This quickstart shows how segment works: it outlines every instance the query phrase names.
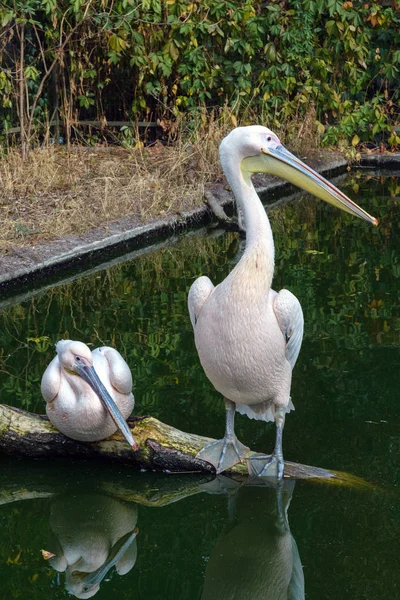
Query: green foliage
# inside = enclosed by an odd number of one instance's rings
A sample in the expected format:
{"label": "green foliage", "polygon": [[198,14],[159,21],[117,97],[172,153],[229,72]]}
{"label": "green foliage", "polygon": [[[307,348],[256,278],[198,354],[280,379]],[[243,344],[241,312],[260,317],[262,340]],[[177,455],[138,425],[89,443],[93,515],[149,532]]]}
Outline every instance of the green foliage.
{"label": "green foliage", "polygon": [[[16,4],[10,0],[0,2],[0,20],[8,30],[9,58],[16,51],[13,25],[24,23],[26,42],[26,78],[32,84],[40,80],[55,58],[64,73],[57,89],[63,108],[72,103],[68,110],[97,118],[104,114],[110,121],[110,111],[134,120],[167,116],[176,118],[204,107],[229,107],[245,120],[250,107],[264,121],[277,129],[292,118],[299,122],[315,106],[317,131],[323,144],[337,144],[358,137],[361,142],[384,138],[394,147],[400,141],[393,128],[398,124],[400,49],[400,12],[392,5],[330,0],[298,0],[264,3],[259,0],[185,2],[178,0],[24,0]],[[3,92],[7,98],[13,98],[13,106],[2,103],[2,122],[17,118],[15,89],[14,97],[8,90]],[[44,108],[50,113],[51,77],[40,93],[47,94],[44,107],[37,106],[37,120],[44,119]],[[4,58],[0,68],[0,91],[11,76],[11,59]],[[28,94],[33,98],[39,89],[33,85]]]}

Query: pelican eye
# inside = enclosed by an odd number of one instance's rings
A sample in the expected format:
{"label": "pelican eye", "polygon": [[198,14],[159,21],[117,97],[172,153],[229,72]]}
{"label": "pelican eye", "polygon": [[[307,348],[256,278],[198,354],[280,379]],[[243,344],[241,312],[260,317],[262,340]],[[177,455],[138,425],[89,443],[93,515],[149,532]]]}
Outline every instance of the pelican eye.
{"label": "pelican eye", "polygon": [[269,142],[272,140],[271,136],[268,136],[267,139],[268,143]]}

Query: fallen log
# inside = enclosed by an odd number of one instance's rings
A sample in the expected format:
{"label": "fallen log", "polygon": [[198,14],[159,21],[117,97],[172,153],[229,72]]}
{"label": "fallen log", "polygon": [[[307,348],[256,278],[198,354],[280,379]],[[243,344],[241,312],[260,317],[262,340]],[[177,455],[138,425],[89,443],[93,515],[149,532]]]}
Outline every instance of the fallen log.
{"label": "fallen log", "polygon": [[[38,415],[5,405],[0,405],[0,452],[14,456],[49,459],[62,458],[94,458],[121,462],[137,469],[181,473],[215,473],[214,466],[195,457],[202,447],[212,440],[195,434],[188,434],[172,427],[152,417],[132,417],[128,422],[138,447],[136,453],[131,449],[119,432],[100,442],[79,442],[66,437],[54,427],[44,415]],[[312,479],[336,484],[356,486],[370,486],[363,480],[349,474],[285,461],[284,477],[297,479]],[[247,463],[240,463],[224,473],[244,477],[248,476]]]}

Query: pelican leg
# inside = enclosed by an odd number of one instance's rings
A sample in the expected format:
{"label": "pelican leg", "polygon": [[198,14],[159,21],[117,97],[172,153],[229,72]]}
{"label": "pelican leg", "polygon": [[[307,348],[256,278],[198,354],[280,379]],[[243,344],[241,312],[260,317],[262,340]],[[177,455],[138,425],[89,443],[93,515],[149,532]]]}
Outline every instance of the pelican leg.
{"label": "pelican leg", "polygon": [[283,428],[284,428],[286,409],[284,408],[280,407],[275,410],[276,438],[274,451],[272,455],[254,454],[247,459],[250,477],[275,477],[280,481],[283,477],[284,464],[282,446]]}
{"label": "pelican leg", "polygon": [[284,491],[284,487],[287,482],[285,482],[281,479],[277,481],[276,490],[276,504],[277,514],[275,522],[275,526],[278,532],[283,535],[290,531],[289,526],[287,514],[287,508],[288,504],[286,501],[286,511],[285,508]]}
{"label": "pelican leg", "polygon": [[245,456],[250,450],[238,440],[234,432],[235,404],[229,400],[225,398],[226,412],[226,429],[224,438],[220,440],[211,443],[206,446],[198,453],[196,457],[212,464],[215,468],[218,474],[226,470],[245,459]]}

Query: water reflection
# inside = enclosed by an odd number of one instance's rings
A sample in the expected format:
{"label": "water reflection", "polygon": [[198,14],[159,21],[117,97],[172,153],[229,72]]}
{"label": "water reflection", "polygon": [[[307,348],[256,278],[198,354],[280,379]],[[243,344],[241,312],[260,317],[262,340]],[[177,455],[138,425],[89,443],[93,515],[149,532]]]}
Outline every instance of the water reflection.
{"label": "water reflection", "polygon": [[220,536],[211,553],[206,569],[202,600],[304,600],[304,579],[302,566],[296,543],[291,533],[288,520],[288,509],[291,502],[295,481],[285,481],[276,490],[261,484],[241,486],[235,495],[229,490],[231,513],[236,522],[230,530]]}
{"label": "water reflection", "polygon": [[[397,488],[354,488],[298,482],[295,490],[285,481],[281,502],[273,488],[250,486],[230,480],[228,491],[225,479],[211,479],[209,475],[138,473],[126,467],[93,462],[31,461],[2,458],[0,473],[0,518],[2,525],[0,544],[0,598],[58,599],[85,596],[84,585],[98,584],[101,590],[92,589],[95,598],[106,600],[146,600],[150,599],[177,600],[220,598],[224,600],[299,599],[304,597],[303,562],[308,600],[352,600],[366,597],[378,600],[397,598],[400,580],[396,550],[400,533]],[[137,510],[140,515],[140,532],[125,553],[123,547],[138,525]],[[41,548],[56,554],[52,562],[43,559]]]}
{"label": "water reflection", "polygon": [[100,494],[79,494],[74,496],[66,495],[57,497],[52,501],[50,513],[50,529],[47,549],[56,556],[49,559],[49,563],[56,571],[65,573],[65,587],[68,592],[81,599],[90,598],[97,593],[104,578],[114,566],[119,575],[125,575],[134,567],[137,556],[137,545],[136,536],[138,531],[136,527],[138,514],[136,504],[126,502]]}
{"label": "water reflection", "polygon": [[[217,532],[219,536],[210,553],[205,571],[202,600],[257,600],[262,598],[266,600],[304,599],[304,581],[302,567],[296,543],[289,528],[288,511],[296,482],[286,480],[276,488],[269,481],[245,480],[236,481],[222,475],[212,480],[204,477],[150,477],[135,478],[127,488],[117,476],[112,487],[106,480],[99,486],[111,493],[91,493],[78,488],[75,493],[57,494],[51,501],[47,550],[55,555],[47,562],[55,570],[66,575],[62,580],[67,592],[81,599],[93,597],[114,566],[118,575],[123,576],[131,571],[137,560],[137,528],[138,512],[137,503],[129,500],[135,497],[139,503],[161,508],[184,500],[193,495],[222,494],[227,495],[228,532],[224,521],[220,522]],[[148,552],[149,539],[146,534],[143,538],[143,553]],[[152,539],[151,544],[160,545],[162,540]],[[159,560],[163,561],[169,557],[160,555]],[[117,497],[110,496],[113,491]]]}
{"label": "water reflection", "polygon": [[[164,506],[186,498],[194,493],[226,494],[228,499],[229,531],[223,531],[212,549],[206,566],[202,596],[202,600],[281,600],[285,599],[298,600],[304,599],[304,577],[298,549],[289,527],[288,510],[292,498],[295,481],[284,481],[278,488],[270,487],[271,483],[258,481],[238,482],[222,476],[206,483],[200,478],[196,487],[192,478],[179,480],[175,491],[173,478],[169,481],[168,489],[146,498],[146,503]],[[137,557],[137,504],[99,493],[80,493],[72,495],[57,495],[51,502],[49,524],[48,551],[55,555],[47,562],[53,569],[65,574],[64,583],[67,592],[81,599],[93,597],[100,589],[102,583],[113,567],[120,576],[129,573],[135,565]],[[138,494],[144,499],[142,486],[138,480]]]}

